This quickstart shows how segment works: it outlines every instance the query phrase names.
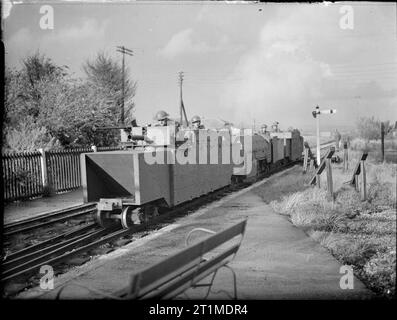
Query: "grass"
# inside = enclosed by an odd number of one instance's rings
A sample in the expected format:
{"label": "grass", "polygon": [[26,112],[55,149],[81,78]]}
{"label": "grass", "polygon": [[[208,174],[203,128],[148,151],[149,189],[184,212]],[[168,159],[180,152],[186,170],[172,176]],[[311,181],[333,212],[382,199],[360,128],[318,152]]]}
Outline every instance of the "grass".
{"label": "grass", "polygon": [[[373,140],[367,141],[361,138],[356,138],[351,141],[350,146],[351,150],[360,152],[367,151],[369,152],[369,159],[374,162],[378,163],[382,161],[381,144],[381,140]],[[385,139],[384,144],[385,154],[385,158],[387,161],[397,163],[397,156],[396,152],[397,148],[397,138],[393,137]]]}
{"label": "grass", "polygon": [[[314,239],[329,250],[343,264],[352,265],[356,276],[362,280],[367,286],[382,297],[395,298],[396,270],[396,164],[371,162],[368,158],[366,165],[367,179],[367,201],[361,201],[359,193],[346,182],[350,180],[355,165],[361,153],[352,151],[350,155],[348,172],[343,172],[343,164],[332,164],[332,171],[334,186],[335,202],[327,201],[326,179],[322,174],[322,188],[309,187],[305,184],[312,174],[304,175],[300,173],[279,179],[278,184],[273,190],[267,190],[265,185],[257,191],[262,197],[265,202],[270,202],[275,211],[288,217],[293,224],[303,229]],[[270,193],[276,191],[276,197],[271,200]],[[285,192],[281,191],[283,187]]]}
{"label": "grass", "polygon": [[[356,138],[351,141],[350,148],[357,151],[364,150],[373,151],[382,149],[381,148],[381,141],[379,140],[373,140],[367,141],[364,139],[360,138]],[[389,138],[385,139],[384,144],[385,150],[396,150],[397,148],[397,138]]]}

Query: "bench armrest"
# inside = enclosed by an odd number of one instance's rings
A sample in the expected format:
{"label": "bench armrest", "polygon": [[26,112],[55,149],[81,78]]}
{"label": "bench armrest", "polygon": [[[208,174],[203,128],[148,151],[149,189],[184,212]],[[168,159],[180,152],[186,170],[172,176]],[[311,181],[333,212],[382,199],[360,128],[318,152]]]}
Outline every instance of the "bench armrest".
{"label": "bench armrest", "polygon": [[217,233],[213,231],[208,229],[202,228],[196,228],[192,230],[187,234],[187,235],[185,239],[185,245],[188,246],[189,244],[190,236],[195,232],[201,231],[204,232],[212,234],[213,234]]}

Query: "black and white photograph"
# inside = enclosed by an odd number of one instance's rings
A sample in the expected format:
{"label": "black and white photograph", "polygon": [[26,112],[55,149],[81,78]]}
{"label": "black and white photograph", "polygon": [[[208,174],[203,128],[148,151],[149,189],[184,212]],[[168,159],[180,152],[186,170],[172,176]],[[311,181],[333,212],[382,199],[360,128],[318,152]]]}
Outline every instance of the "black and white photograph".
{"label": "black and white photograph", "polygon": [[248,1],[113,1],[85,0],[21,1],[3,0],[1,25],[3,50],[2,173],[3,198],[1,287],[3,301],[65,301],[128,300],[144,300],[139,318],[249,317],[254,313],[250,300],[392,301],[396,296],[397,83],[397,4],[389,2],[340,2],[292,3]]}

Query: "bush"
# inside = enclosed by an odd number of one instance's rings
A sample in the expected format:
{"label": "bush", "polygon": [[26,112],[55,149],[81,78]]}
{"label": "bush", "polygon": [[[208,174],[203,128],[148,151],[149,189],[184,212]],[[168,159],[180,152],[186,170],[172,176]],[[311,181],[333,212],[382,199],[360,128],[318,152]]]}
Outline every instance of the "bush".
{"label": "bush", "polygon": [[[23,192],[20,194],[28,194],[28,185],[32,184],[35,185],[40,184],[40,181],[37,181],[37,176],[28,169],[21,167],[17,167],[11,174],[11,175],[3,177],[4,183],[4,185],[6,189],[10,189],[14,186],[17,186]],[[29,195],[26,196],[29,197]]]}
{"label": "bush", "polygon": [[349,186],[344,186],[335,193],[336,203],[339,205],[343,207],[343,209],[344,213],[348,216],[352,216],[365,210],[365,205],[366,204],[361,201],[360,195],[353,187]]}
{"label": "bush", "polygon": [[5,134],[5,142],[3,146],[3,152],[7,152],[11,151],[18,152],[28,152],[37,150],[39,148],[45,147],[51,140],[51,136],[47,132],[46,128],[42,127],[37,127],[33,124],[31,124],[27,121],[21,123],[18,128],[8,129]]}
{"label": "bush", "polygon": [[360,137],[367,140],[367,141],[372,140],[380,139],[381,137],[381,122],[373,117],[369,118],[365,117],[361,117],[357,122],[356,127],[357,125],[357,130]]}
{"label": "bush", "polygon": [[[356,138],[351,141],[350,146],[351,149],[357,151],[366,151],[370,152],[377,151],[381,152],[381,141],[379,140],[374,140],[368,141],[361,138]],[[385,151],[386,150],[397,150],[397,139],[385,139],[384,144]]]}
{"label": "bush", "polygon": [[394,186],[390,183],[380,183],[379,181],[373,182],[375,183],[370,184],[368,191],[368,201],[376,208],[381,207],[379,208],[390,207],[396,207],[396,198],[395,193],[392,192]]}
{"label": "bush", "polygon": [[375,244],[367,241],[367,239],[357,239],[348,244],[342,242],[335,246],[333,250],[334,253],[341,258],[342,262],[346,264],[362,267],[372,257],[377,253],[378,246]]}
{"label": "bush", "polygon": [[396,276],[396,251],[391,251],[389,252],[382,252],[378,253],[371,258],[365,265],[363,269],[365,275],[369,280],[372,287],[376,288],[380,288],[380,291],[386,296],[395,296]]}

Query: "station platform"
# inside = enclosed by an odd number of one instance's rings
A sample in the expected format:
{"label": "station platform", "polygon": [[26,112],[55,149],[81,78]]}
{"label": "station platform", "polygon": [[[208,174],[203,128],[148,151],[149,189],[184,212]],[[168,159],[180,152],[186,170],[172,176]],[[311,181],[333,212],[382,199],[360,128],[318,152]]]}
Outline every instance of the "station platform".
{"label": "station platform", "polygon": [[[296,227],[284,216],[278,214],[254,191],[258,183],[245,189],[230,195],[175,221],[175,222],[145,237],[136,240],[106,255],[100,257],[55,278],[54,289],[45,291],[37,287],[24,292],[17,298],[24,299],[34,298],[54,300],[59,290],[65,286],[60,298],[76,300],[105,298],[87,288],[95,289],[110,295],[126,286],[133,272],[159,261],[185,248],[185,238],[189,231],[198,227],[219,231],[244,219],[248,218],[245,236],[236,257],[229,265],[235,271],[237,278],[237,291],[239,300],[288,299],[373,299],[373,293],[354,277],[354,289],[341,289],[341,264],[323,247],[300,229]],[[233,277],[228,269],[224,268],[219,270],[214,282],[213,290],[208,299],[230,299],[229,294],[233,294]],[[177,299],[202,299],[205,295],[205,288],[190,289]],[[272,175],[269,179],[280,179],[284,173]],[[291,170],[301,170],[299,166]],[[266,179],[258,184],[266,183]]]}
{"label": "station platform", "polygon": [[44,197],[31,200],[19,201],[3,205],[3,223],[6,224],[23,220],[29,218],[37,216],[43,215],[50,212],[66,208],[83,204],[83,192],[81,188],[72,191],[54,195],[50,197]]}

